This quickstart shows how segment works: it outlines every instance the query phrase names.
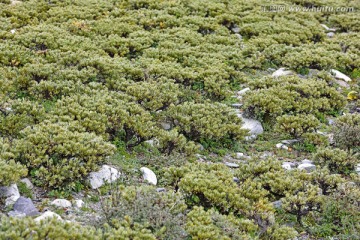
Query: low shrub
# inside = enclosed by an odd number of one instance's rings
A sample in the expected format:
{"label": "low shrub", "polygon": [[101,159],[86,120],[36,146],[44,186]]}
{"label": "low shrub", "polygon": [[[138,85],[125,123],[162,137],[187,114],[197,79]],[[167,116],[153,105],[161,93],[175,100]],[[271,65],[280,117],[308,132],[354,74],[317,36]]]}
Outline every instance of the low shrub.
{"label": "low shrub", "polygon": [[127,216],[131,218],[134,223],[138,223],[144,226],[148,226],[152,233],[159,239],[187,239],[187,233],[185,232],[186,206],[180,194],[171,192],[157,192],[154,187],[142,186],[144,187],[122,187],[112,189],[110,196],[105,199],[102,203],[102,206],[105,222],[112,226],[120,220],[126,218]]}
{"label": "low shrub", "polygon": [[0,220],[0,239],[31,239],[35,240],[50,239],[88,239],[92,240],[111,239],[123,240],[130,239],[135,239],[156,240],[155,236],[151,234],[149,230],[138,224],[133,224],[129,218],[128,218],[123,221],[118,223],[115,227],[111,228],[105,225],[102,229],[97,229],[93,227],[85,226],[71,222],[65,222],[54,219],[50,219],[44,220],[40,223],[35,222],[32,218],[14,218],[2,217]]}
{"label": "low shrub", "polygon": [[2,138],[0,138],[0,186],[7,186],[18,181],[21,177],[26,176],[27,172],[27,168],[19,163],[16,163],[14,159],[15,155],[10,151],[10,143],[6,140]]}
{"label": "low shrub", "polygon": [[79,132],[70,125],[63,123],[53,123],[45,121],[37,125],[25,129],[21,132],[22,138],[16,141],[14,149],[15,159],[28,167],[36,182],[44,186],[57,188],[66,186],[72,188],[76,181],[83,180],[86,175],[98,168],[98,165],[105,161],[105,158],[114,153],[115,147],[111,144],[106,142],[101,138],[92,133],[83,132]]}
{"label": "low shrub", "polygon": [[356,158],[345,151],[340,149],[324,148],[320,148],[315,154],[313,158],[315,163],[319,164],[321,166],[326,167],[333,173],[348,174],[354,171],[355,166],[357,162]]}
{"label": "low shrub", "polygon": [[337,118],[333,127],[334,139],[335,145],[339,147],[348,151],[352,150],[352,151],[356,152],[360,152],[360,114],[348,114]]}

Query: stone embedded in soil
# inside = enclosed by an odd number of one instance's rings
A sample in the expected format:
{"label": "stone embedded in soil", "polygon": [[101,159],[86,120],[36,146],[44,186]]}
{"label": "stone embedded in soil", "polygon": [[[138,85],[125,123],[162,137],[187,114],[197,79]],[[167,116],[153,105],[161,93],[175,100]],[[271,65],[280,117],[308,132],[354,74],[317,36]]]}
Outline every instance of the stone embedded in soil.
{"label": "stone embedded in soil", "polygon": [[89,175],[89,179],[90,185],[92,189],[96,189],[102,186],[106,183],[110,183],[116,181],[120,176],[121,175],[119,171],[118,170],[107,165],[103,165],[99,171],[95,172],[91,172]]}
{"label": "stone embedded in soil", "polygon": [[157,178],[154,172],[153,171],[146,167],[142,167],[141,169],[140,167],[140,170],[143,174],[144,181],[145,180],[151,184],[156,185],[157,183]]}
{"label": "stone embedded in soil", "polygon": [[13,210],[24,214],[27,216],[32,216],[39,215],[39,211],[38,210],[34,205],[31,199],[30,198],[20,197],[15,203],[13,207]]}

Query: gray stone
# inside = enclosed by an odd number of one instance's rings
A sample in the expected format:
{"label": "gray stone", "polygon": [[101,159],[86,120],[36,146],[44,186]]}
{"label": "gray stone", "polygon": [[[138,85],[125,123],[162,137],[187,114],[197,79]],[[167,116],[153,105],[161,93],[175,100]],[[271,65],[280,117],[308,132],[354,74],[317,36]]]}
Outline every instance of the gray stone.
{"label": "gray stone", "polygon": [[37,208],[34,205],[31,199],[23,197],[19,197],[19,198],[15,203],[13,207],[13,210],[24,214],[27,216],[34,216],[39,214],[39,212]]}
{"label": "gray stone", "polygon": [[281,68],[277,70],[273,73],[272,72],[272,77],[277,77],[284,76],[293,75],[294,73],[294,72],[290,70],[286,70],[286,68]]}
{"label": "gray stone", "polygon": [[50,203],[52,204],[50,205],[53,205],[60,208],[70,208],[72,206],[71,202],[65,199],[56,199]]}
{"label": "gray stone", "polygon": [[282,140],[281,142],[284,144],[291,145],[295,143],[301,141],[297,139],[292,139],[290,140]]}
{"label": "gray stone", "polygon": [[286,169],[287,170],[292,170],[295,166],[295,164],[290,162],[283,162],[282,164],[282,168]]}
{"label": "gray stone", "polygon": [[50,218],[56,218],[58,220],[62,220],[62,219],[59,215],[55,213],[50,211],[47,211],[45,212],[41,215],[33,220],[38,223],[42,221],[43,220]]}
{"label": "gray stone", "polygon": [[245,140],[247,141],[251,141],[256,139],[257,136],[254,134],[253,135],[247,136],[245,136]]}
{"label": "gray stone", "polygon": [[34,186],[28,178],[24,178],[20,180],[20,182],[24,183],[28,189],[33,189],[34,187]]}
{"label": "gray stone", "polygon": [[360,164],[358,164],[355,166],[355,170],[358,175],[360,175]]}
{"label": "gray stone", "polygon": [[160,124],[164,130],[170,130],[171,128],[171,124],[166,122],[161,122]]}
{"label": "gray stone", "polygon": [[4,186],[0,187],[0,197],[10,197],[15,195],[19,197],[20,197],[20,193],[19,192],[16,184],[12,184],[9,186]]}
{"label": "gray stone", "polygon": [[327,32],[334,32],[337,30],[334,28],[330,28],[324,24],[321,24],[321,25],[325,30]]}
{"label": "gray stone", "polygon": [[250,91],[250,88],[245,88],[237,92],[237,95],[240,96],[244,95],[246,92]]}
{"label": "gray stone", "polygon": [[324,24],[320,24],[325,30],[329,30],[329,27]]}
{"label": "gray stone", "polygon": [[308,77],[312,77],[317,76],[320,71],[316,69],[309,69],[309,71],[307,75]]}
{"label": "gray stone", "polygon": [[334,125],[335,121],[334,119],[329,118],[327,119],[328,121],[329,126],[330,125]]}
{"label": "gray stone", "polygon": [[236,154],[236,158],[239,159],[241,159],[245,156],[244,153],[238,152]]}
{"label": "gray stone", "polygon": [[205,149],[203,145],[201,144],[197,145],[199,146],[199,150],[202,151]]}
{"label": "gray stone", "polygon": [[333,74],[336,79],[344,80],[346,82],[352,81],[350,80],[352,79],[339,71],[334,69],[331,69],[331,74]]}
{"label": "gray stone", "polygon": [[288,150],[288,147],[282,143],[278,143],[277,145],[276,143],[276,148],[281,149]]}
{"label": "gray stone", "polygon": [[261,159],[265,159],[274,155],[273,152],[266,151],[264,152],[263,153],[260,157]]}
{"label": "gray stone", "polygon": [[235,163],[225,162],[225,165],[231,168],[238,168],[239,166],[239,165]]}
{"label": "gray stone", "polygon": [[5,206],[8,206],[13,204],[17,201],[20,196],[20,194],[16,184],[13,184],[7,187],[0,187],[0,197],[6,198],[5,201]]}
{"label": "gray stone", "polygon": [[236,104],[231,104],[232,107],[236,108],[240,108],[244,105],[240,103],[234,103]]}
{"label": "gray stone", "polygon": [[141,169],[140,167],[140,171],[144,174],[143,175],[144,180],[150,183],[151,184],[156,185],[157,183],[157,178],[154,172],[148,168],[146,167],[142,167]]}
{"label": "gray stone", "polygon": [[166,189],[164,188],[157,188],[156,191],[159,192],[166,192]]}
{"label": "gray stone", "polygon": [[26,217],[26,214],[21,212],[15,211],[10,211],[7,213],[9,217],[14,217],[21,218]]}
{"label": "gray stone", "polygon": [[90,185],[92,189],[96,189],[100,187],[106,183],[110,183],[116,181],[120,176],[121,175],[119,171],[118,170],[107,165],[103,165],[101,169],[97,172],[91,172],[88,179],[89,179]]}
{"label": "gray stone", "polygon": [[300,162],[303,164],[313,164],[313,161],[306,159],[305,159]]}
{"label": "gray stone", "polygon": [[237,33],[234,35],[237,36],[239,40],[242,40],[242,35],[241,35]]}
{"label": "gray stone", "polygon": [[272,203],[275,209],[281,209],[282,207],[282,201],[280,200],[279,200],[272,202]]}
{"label": "gray stone", "polygon": [[153,147],[159,146],[159,141],[156,139],[151,139],[144,142],[152,146]]}
{"label": "gray stone", "polygon": [[241,115],[243,114],[238,114],[238,118],[239,116],[241,118],[243,122],[242,129],[248,129],[249,131],[249,135],[254,135],[256,136],[263,133],[264,130],[260,122],[254,119],[246,118]]}
{"label": "gray stone", "polygon": [[348,88],[346,89],[350,88],[350,85],[346,82],[342,80],[336,79],[335,78],[335,82],[340,86],[344,88]]}
{"label": "gray stone", "polygon": [[333,32],[329,32],[326,34],[328,38],[333,38],[335,35],[335,33]]}
{"label": "gray stone", "polygon": [[233,177],[233,181],[237,183],[241,182],[240,181],[239,178],[235,177]]}
{"label": "gray stone", "polygon": [[21,1],[15,0],[11,0],[10,3],[11,5],[15,5],[20,4],[23,2]]}
{"label": "gray stone", "polygon": [[305,171],[310,172],[316,169],[316,166],[314,164],[308,163],[301,163],[298,167],[298,169],[303,170],[307,170]]}
{"label": "gray stone", "polygon": [[239,33],[240,32],[240,28],[236,25],[232,28],[230,29],[235,33]]}
{"label": "gray stone", "polygon": [[73,201],[73,203],[74,207],[79,208],[83,207],[85,203],[84,202],[84,201],[80,199],[77,199]]}

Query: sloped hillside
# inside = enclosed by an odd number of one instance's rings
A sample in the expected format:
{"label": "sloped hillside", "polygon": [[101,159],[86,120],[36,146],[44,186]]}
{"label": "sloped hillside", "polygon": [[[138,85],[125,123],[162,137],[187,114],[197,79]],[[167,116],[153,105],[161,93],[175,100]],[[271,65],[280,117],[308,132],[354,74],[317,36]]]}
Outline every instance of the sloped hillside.
{"label": "sloped hillside", "polygon": [[0,239],[256,239],[356,239],[360,238],[360,17],[360,2],[356,0],[272,0],[245,1],[237,0],[110,0],[74,0],[30,1],[0,0]]}

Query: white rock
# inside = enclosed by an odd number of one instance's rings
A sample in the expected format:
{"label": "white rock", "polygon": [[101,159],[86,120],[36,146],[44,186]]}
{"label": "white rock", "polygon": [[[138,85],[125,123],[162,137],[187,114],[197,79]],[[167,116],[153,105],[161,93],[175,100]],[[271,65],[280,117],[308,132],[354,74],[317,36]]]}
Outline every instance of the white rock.
{"label": "white rock", "polygon": [[153,139],[151,139],[144,142],[154,147],[155,146],[159,146],[159,141],[155,138]]}
{"label": "white rock", "polygon": [[320,24],[325,30],[329,30],[329,27],[324,24]]}
{"label": "white rock", "polygon": [[286,70],[286,68],[281,68],[277,70],[272,74],[272,77],[277,77],[291,75],[295,74],[292,72],[294,71],[288,70]]}
{"label": "white rock", "polygon": [[157,188],[156,191],[159,192],[166,192],[166,189],[164,188]]}
{"label": "white rock", "polygon": [[144,174],[143,175],[144,180],[148,181],[151,184],[156,185],[157,183],[157,178],[154,172],[148,168],[146,167],[142,167],[141,169],[140,167],[140,171]]}
{"label": "white rock", "polygon": [[5,202],[5,206],[8,206],[15,203],[18,199],[20,196],[20,194],[16,184],[13,184],[7,187],[0,187],[0,197],[4,197],[6,198]]}
{"label": "white rock", "polygon": [[272,203],[274,207],[274,208],[278,209],[282,208],[282,201],[280,200],[273,202]]}
{"label": "white rock", "polygon": [[316,166],[314,164],[308,163],[303,163],[299,165],[298,168],[298,169],[303,170],[303,169],[307,171],[308,172],[309,172],[316,169]]}
{"label": "white rock", "polygon": [[73,205],[77,208],[79,208],[83,207],[85,203],[84,202],[84,201],[80,199],[77,199],[73,201]]}
{"label": "white rock", "polygon": [[234,168],[238,168],[239,166],[239,165],[235,163],[225,162],[225,164],[227,167]]}
{"label": "white rock", "polygon": [[70,208],[72,206],[71,202],[65,199],[56,199],[50,203],[52,204],[50,205],[53,205],[60,208]]}
{"label": "white rock", "polygon": [[242,159],[244,157],[244,153],[238,152],[236,154],[236,158],[238,159]]}
{"label": "white rock", "polygon": [[23,2],[21,1],[15,0],[11,0],[11,3],[9,4],[14,5],[20,4]]}
{"label": "white rock", "polygon": [[34,216],[39,215],[39,211],[38,210],[35,206],[30,198],[20,197],[15,203],[13,206],[13,210],[17,212],[25,214],[27,216]]}
{"label": "white rock", "polygon": [[301,163],[304,164],[313,164],[313,161],[306,159],[304,159],[304,161],[303,159]]}
{"label": "white rock", "polygon": [[277,145],[276,143],[276,148],[281,149],[289,150],[288,149],[288,147],[282,143],[278,143]]}
{"label": "white rock", "polygon": [[236,104],[231,104],[232,107],[237,108],[241,108],[242,105],[243,107],[243,104],[239,103],[234,103]]}
{"label": "white rock", "polygon": [[20,180],[20,182],[24,183],[28,189],[33,189],[34,187],[34,186],[28,178],[24,178]]}
{"label": "white rock", "polygon": [[232,28],[230,29],[235,33],[239,33],[240,32],[240,28],[236,25]]}
{"label": "white rock", "polygon": [[56,218],[58,220],[62,220],[62,219],[59,215],[55,213],[50,211],[47,211],[45,212],[41,215],[33,220],[35,220],[35,222],[39,223],[39,222],[48,218]]}
{"label": "white rock", "polygon": [[205,149],[203,145],[202,144],[198,144],[198,148],[201,152],[202,151]]}
{"label": "white rock", "polygon": [[9,206],[14,204],[19,198],[19,196],[17,196],[13,195],[15,196],[11,196],[7,198],[6,198],[5,202],[5,206]]}
{"label": "white rock", "polygon": [[245,140],[247,141],[251,141],[256,139],[257,136],[254,134],[253,134],[249,136],[245,136]]}
{"label": "white rock", "polygon": [[20,198],[20,194],[19,192],[16,184],[13,184],[7,187],[3,186],[4,187],[0,187],[0,197],[4,197],[19,196]]}
{"label": "white rock", "polygon": [[250,88],[245,88],[237,92],[237,95],[241,96],[245,94],[246,92],[250,91]]}
{"label": "white rock", "polygon": [[237,33],[234,35],[237,36],[239,40],[242,40],[242,35],[241,35]]}
{"label": "white rock", "polygon": [[9,31],[13,34],[15,34],[16,30],[14,29],[13,29]]}
{"label": "white rock", "polygon": [[321,24],[322,27],[327,31],[335,32],[337,30],[334,28],[330,28],[324,24]]}
{"label": "white rock", "polygon": [[171,124],[166,122],[162,122],[160,123],[163,129],[166,130],[170,130],[171,128]]}
{"label": "white rock", "polygon": [[260,122],[254,119],[251,119],[243,117],[242,114],[238,114],[238,118],[239,117],[243,120],[243,124],[241,128],[244,129],[248,129],[249,131],[249,135],[255,135],[255,136],[263,133],[263,128]]}
{"label": "white rock", "polygon": [[8,214],[9,217],[14,217],[21,218],[26,217],[26,214],[21,212],[15,211],[9,211]]}
{"label": "white rock", "polygon": [[335,33],[333,32],[329,32],[326,34],[328,38],[333,38],[335,35]]}
{"label": "white rock", "polygon": [[118,170],[107,165],[103,165],[101,169],[97,172],[94,172],[90,173],[89,178],[90,184],[92,188],[92,189],[96,189],[100,187],[106,183],[106,182],[109,183],[116,181],[120,176],[121,175],[119,171]]}
{"label": "white rock", "polygon": [[331,73],[333,74],[336,79],[338,79],[343,80],[347,82],[351,81],[351,78],[347,76],[339,71],[334,69],[331,69]]}
{"label": "white rock", "polygon": [[282,140],[281,142],[284,144],[291,145],[295,143],[301,141],[297,139],[292,139],[290,140]]}
{"label": "white rock", "polygon": [[344,81],[342,80],[337,79],[335,80],[338,85],[344,88],[350,88],[350,85]]}
{"label": "white rock", "polygon": [[360,164],[358,164],[355,166],[355,170],[358,174],[359,176],[360,174]]}
{"label": "white rock", "polygon": [[282,167],[287,170],[291,170],[292,168],[291,164],[289,163],[284,163],[283,162]]}

